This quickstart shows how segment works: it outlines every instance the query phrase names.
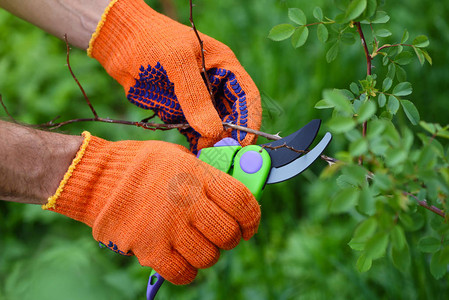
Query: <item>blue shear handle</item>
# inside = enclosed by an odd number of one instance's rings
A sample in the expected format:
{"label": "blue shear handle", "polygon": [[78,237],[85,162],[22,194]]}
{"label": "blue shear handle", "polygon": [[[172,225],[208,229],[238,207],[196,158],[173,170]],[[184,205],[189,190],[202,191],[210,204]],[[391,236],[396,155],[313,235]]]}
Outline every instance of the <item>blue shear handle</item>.
{"label": "blue shear handle", "polygon": [[[220,170],[229,174],[243,183],[252,193],[255,197],[259,200],[267,178],[271,168],[271,159],[267,151],[260,146],[252,145],[242,148],[237,141],[229,138],[225,138],[219,142],[213,147],[202,149],[197,157],[207,163]],[[153,270],[150,275],[147,288],[147,300],[153,300],[165,279],[159,274]]]}
{"label": "blue shear handle", "polygon": [[147,300],[152,300],[155,298],[156,294],[161,286],[165,280],[164,278],[153,269],[151,273],[150,274],[147,289]]}

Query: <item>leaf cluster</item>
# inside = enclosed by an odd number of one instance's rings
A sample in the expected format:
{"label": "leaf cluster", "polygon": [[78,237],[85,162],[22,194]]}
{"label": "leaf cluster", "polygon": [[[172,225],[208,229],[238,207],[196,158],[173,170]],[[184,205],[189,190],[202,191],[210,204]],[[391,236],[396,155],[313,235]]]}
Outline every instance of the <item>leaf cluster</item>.
{"label": "leaf cluster", "polygon": [[[423,252],[431,254],[429,268],[436,279],[446,274],[449,261],[449,248],[446,241],[449,233],[444,229],[449,226],[441,216],[446,209],[449,192],[449,166],[448,127],[422,121],[419,112],[412,99],[413,87],[411,82],[407,81],[407,66],[412,63],[415,56],[422,66],[427,61],[431,66],[432,60],[425,48],[429,46],[429,39],[424,35],[417,35],[409,44],[409,32],[405,29],[398,43],[390,43],[393,33],[385,27],[391,17],[381,9],[383,1],[369,0],[338,0],[337,5],[341,12],[332,18],[324,16],[320,7],[313,9],[314,23],[308,23],[306,15],[300,8],[289,8],[288,17],[294,24],[284,23],[273,27],[267,37],[277,42],[291,38],[293,47],[298,48],[305,44],[309,36],[309,28],[316,25],[317,39],[329,45],[326,55],[327,62],[336,60],[342,44],[353,44],[357,38],[362,41],[361,55],[365,54],[367,65],[367,75],[346,88],[324,90],[322,99],[316,103],[315,108],[331,110],[331,116],[326,124],[333,133],[345,142],[347,148],[336,153],[338,163],[327,168],[320,177],[324,180],[335,180],[337,188],[328,192],[330,213],[356,215],[360,221],[348,243],[349,247],[360,254],[355,265],[360,272],[370,271],[374,261],[387,256],[394,266],[402,272],[409,270],[411,262],[411,247],[416,247]],[[434,230],[422,235],[419,244],[410,244],[410,238],[424,230],[430,222]],[[375,70],[371,65],[376,62],[380,65]]]}

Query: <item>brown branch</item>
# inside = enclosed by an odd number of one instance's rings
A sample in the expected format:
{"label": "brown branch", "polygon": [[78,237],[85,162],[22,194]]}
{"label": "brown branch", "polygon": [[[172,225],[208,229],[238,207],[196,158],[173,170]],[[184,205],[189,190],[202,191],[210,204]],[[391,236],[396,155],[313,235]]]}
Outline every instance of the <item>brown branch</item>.
{"label": "brown branch", "polygon": [[445,218],[445,214],[443,211],[436,207],[432,205],[429,205],[426,200],[419,200],[419,198],[412,194],[408,192],[403,192],[404,195],[409,196],[415,199],[419,205],[425,208],[442,217]]}
{"label": "brown branch", "polygon": [[0,102],[4,110],[7,115],[11,120],[14,123],[18,123],[12,116],[9,112],[3,101],[2,96],[0,93]]}
{"label": "brown branch", "polygon": [[262,145],[262,148],[270,149],[271,150],[275,150],[283,148],[285,148],[297,153],[304,154],[308,153],[310,151],[304,150],[299,150],[287,145],[287,144],[284,143],[284,144],[277,146]]}
{"label": "brown branch", "polygon": [[194,23],[193,16],[193,4],[192,0],[189,0],[190,6],[190,15],[189,19],[193,30],[198,40],[200,46],[202,63],[202,71],[210,97],[213,104],[216,108],[216,104],[211,85],[206,69],[204,50],[203,43],[202,39],[201,39]]}
{"label": "brown branch", "polygon": [[[359,34],[364,51],[367,63],[367,74],[368,76],[372,74],[372,59],[370,54],[368,48],[366,41],[360,22],[355,22],[355,25]],[[367,121],[364,121],[362,127],[362,136],[365,137],[367,132]],[[359,165],[363,165],[363,158],[361,155],[359,158]]]}
{"label": "brown branch", "polygon": [[69,60],[70,54],[70,48],[67,37],[67,34],[64,34],[64,39],[66,44],[67,52],[66,59],[68,68],[73,78],[77,84],[81,91],[94,116],[96,120],[97,118],[98,120],[98,116],[89,99],[87,95],[82,86],[73,72],[70,63],[70,58]]}
{"label": "brown branch", "polygon": [[101,122],[115,124],[129,125],[134,126],[141,127],[145,129],[154,130],[162,130],[181,129],[185,129],[191,126],[188,124],[165,124],[149,122],[139,121],[116,120],[116,119],[103,118],[97,117],[99,118],[85,118],[73,119],[66,121],[58,123],[53,123],[53,121],[43,124],[38,126],[51,130],[53,130],[69,124],[80,122]]}
{"label": "brown branch", "polygon": [[359,34],[366,58],[367,64],[367,75],[371,75],[372,73],[372,61],[368,48],[364,34],[362,30],[360,22],[355,22],[355,25]]}
{"label": "brown branch", "polygon": [[228,122],[222,122],[223,126],[229,128],[237,130],[244,131],[248,133],[256,134],[256,135],[264,137],[271,140],[278,140],[282,138],[277,134],[270,134],[256,130],[238,125]]}

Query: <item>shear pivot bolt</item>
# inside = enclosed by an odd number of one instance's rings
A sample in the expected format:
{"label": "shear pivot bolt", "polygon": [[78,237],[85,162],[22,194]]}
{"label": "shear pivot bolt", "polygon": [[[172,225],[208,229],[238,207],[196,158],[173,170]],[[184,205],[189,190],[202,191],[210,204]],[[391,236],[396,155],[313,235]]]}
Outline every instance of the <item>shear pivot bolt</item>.
{"label": "shear pivot bolt", "polygon": [[245,152],[241,157],[240,160],[240,166],[242,170],[246,173],[251,174],[255,173],[261,169],[263,163],[263,159],[261,155],[258,151],[251,151],[253,150]]}

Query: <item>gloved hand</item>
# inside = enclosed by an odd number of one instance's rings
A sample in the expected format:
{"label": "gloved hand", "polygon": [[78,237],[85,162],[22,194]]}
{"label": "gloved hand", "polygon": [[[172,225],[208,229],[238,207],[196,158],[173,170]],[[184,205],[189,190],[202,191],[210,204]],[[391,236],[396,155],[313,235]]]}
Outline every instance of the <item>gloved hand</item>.
{"label": "gloved hand", "polygon": [[219,259],[219,249],[230,249],[236,246],[242,237],[247,241],[257,230],[260,218],[260,207],[250,191],[239,181],[207,164],[198,159],[185,148],[181,146],[159,141],[127,141],[111,142],[95,137],[85,131],[83,144],[56,192],[43,207],[87,224],[93,229],[93,235],[96,240],[122,255],[135,255],[143,266],[148,266],[154,269],[166,279],[175,284],[186,284],[192,281],[197,273],[197,269],[211,267]]}
{"label": "gloved hand", "polygon": [[[154,110],[164,123],[189,123],[193,128],[181,132],[186,135],[191,145],[191,149],[194,153],[205,146],[211,146],[220,139],[231,134],[223,129],[221,120],[254,129],[260,129],[262,113],[259,93],[254,83],[227,46],[205,35],[200,34],[204,47],[207,71],[217,103],[214,107],[201,74],[202,63],[199,43],[192,29],[158,13],[145,4],[143,0],[119,0],[111,2],[105,12],[90,42],[88,54],[98,60],[112,77],[124,87],[128,100],[141,108]],[[256,135],[234,131],[231,136],[244,146],[255,142]]]}

